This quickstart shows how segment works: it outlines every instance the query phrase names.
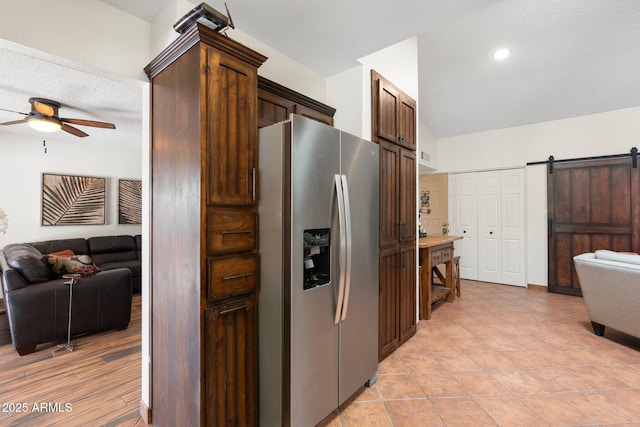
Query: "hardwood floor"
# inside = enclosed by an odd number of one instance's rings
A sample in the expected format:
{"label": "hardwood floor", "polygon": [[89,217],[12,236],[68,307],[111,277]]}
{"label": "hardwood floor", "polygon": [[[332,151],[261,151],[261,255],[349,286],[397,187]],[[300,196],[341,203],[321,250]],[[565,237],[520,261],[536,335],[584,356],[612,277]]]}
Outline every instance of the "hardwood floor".
{"label": "hardwood floor", "polygon": [[133,426],[140,427],[146,425],[139,416],[141,392],[141,295],[134,295],[131,321],[128,328],[122,331],[112,331],[76,338],[74,352],[58,348],[54,343],[39,346],[35,353],[20,357],[9,342],[4,341],[0,347],[0,425],[5,426]]}

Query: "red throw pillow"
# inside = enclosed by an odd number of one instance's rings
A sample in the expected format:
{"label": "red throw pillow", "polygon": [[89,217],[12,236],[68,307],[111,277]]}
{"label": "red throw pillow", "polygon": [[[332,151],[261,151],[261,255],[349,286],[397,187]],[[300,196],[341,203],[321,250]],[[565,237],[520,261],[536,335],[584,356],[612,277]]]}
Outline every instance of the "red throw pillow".
{"label": "red throw pillow", "polygon": [[72,249],[66,249],[61,251],[47,254],[46,253],[43,257],[46,263],[46,257],[49,256],[74,256],[75,254]]}

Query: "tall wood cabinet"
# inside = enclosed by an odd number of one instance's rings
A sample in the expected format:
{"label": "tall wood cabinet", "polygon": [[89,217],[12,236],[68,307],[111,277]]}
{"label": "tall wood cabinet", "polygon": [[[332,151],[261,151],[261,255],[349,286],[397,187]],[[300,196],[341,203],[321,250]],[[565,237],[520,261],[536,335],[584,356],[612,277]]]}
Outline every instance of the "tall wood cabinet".
{"label": "tall wood cabinet", "polygon": [[376,72],[372,70],[372,139],[380,145],[380,226],[379,299],[379,360],[383,359],[390,354],[399,346],[416,333],[416,281],[417,277],[416,252],[417,205],[416,184],[416,130],[415,101]]}
{"label": "tall wood cabinet", "polygon": [[260,54],[199,24],[194,24],[144,69],[151,80],[152,110],[152,233],[151,237],[152,265],[151,305],[152,309],[152,386],[151,405],[153,422],[157,425],[224,426],[257,426],[257,289],[258,285],[256,180],[257,144],[257,68],[267,59]]}

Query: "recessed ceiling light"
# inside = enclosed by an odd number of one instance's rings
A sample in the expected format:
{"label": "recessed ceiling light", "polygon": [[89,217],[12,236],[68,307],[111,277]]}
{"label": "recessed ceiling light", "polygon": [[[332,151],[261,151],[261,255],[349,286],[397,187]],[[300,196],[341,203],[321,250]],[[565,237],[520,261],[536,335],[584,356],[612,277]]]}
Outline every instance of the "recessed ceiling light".
{"label": "recessed ceiling light", "polygon": [[499,60],[503,60],[507,58],[510,54],[511,53],[510,49],[506,48],[501,48],[496,50],[495,50],[493,54],[494,59]]}

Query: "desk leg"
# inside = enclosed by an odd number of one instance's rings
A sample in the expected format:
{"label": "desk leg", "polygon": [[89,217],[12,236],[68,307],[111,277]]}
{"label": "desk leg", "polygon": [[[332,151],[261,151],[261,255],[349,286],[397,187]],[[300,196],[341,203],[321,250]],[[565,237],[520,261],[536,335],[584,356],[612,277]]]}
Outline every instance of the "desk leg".
{"label": "desk leg", "polygon": [[446,267],[446,285],[449,290],[446,300],[448,302],[455,302],[455,284],[453,278],[453,261],[451,260],[445,263]]}
{"label": "desk leg", "polygon": [[431,259],[430,248],[420,249],[420,254],[422,267],[422,271],[420,281],[420,313],[419,315],[420,319],[424,319],[429,320],[431,317],[431,310],[432,288]]}

